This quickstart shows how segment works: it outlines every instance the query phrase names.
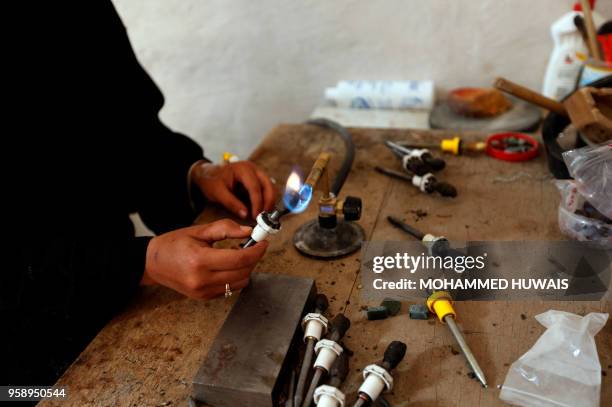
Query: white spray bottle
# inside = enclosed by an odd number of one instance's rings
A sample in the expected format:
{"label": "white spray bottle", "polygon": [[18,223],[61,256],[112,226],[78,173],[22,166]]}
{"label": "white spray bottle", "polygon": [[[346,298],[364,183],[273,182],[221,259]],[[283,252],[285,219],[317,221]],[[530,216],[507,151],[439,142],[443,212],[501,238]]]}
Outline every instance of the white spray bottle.
{"label": "white spray bottle", "polygon": [[[561,100],[575,89],[582,65],[582,61],[577,57],[577,53],[587,55],[588,51],[581,35],[574,23],[575,16],[582,15],[581,7],[579,3],[575,3],[572,11],[565,14],[551,25],[551,34],[554,44],[554,48],[549,61],[545,75],[542,93],[546,96],[556,100]],[[596,28],[605,21],[601,16],[593,11],[593,18]],[[596,0],[590,0],[593,9]]]}

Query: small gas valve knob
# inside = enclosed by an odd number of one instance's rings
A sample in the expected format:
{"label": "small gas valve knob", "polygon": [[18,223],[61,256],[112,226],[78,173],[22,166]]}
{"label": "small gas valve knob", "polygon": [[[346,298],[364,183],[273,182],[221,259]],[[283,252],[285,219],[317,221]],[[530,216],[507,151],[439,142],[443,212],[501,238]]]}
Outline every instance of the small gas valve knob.
{"label": "small gas valve knob", "polygon": [[347,196],[344,200],[342,211],[345,221],[356,221],[360,219],[361,215],[362,205],[362,201],[360,197]]}

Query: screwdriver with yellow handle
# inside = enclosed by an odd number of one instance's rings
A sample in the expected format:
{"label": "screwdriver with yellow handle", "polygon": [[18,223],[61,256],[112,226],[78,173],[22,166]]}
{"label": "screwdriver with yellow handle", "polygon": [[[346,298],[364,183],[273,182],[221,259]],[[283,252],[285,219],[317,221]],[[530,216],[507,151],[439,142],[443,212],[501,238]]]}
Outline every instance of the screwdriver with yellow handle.
{"label": "screwdriver with yellow handle", "polygon": [[456,317],[456,313],[453,307],[453,303],[451,295],[445,291],[435,291],[427,299],[426,304],[429,310],[438,317],[439,321],[448,326],[450,330],[476,377],[486,389],[487,383],[484,374],[455,321]]}
{"label": "screwdriver with yellow handle", "polygon": [[478,153],[486,151],[486,141],[476,141],[468,142],[463,140],[458,136],[455,137],[443,139],[438,143],[420,144],[415,144],[397,143],[405,147],[416,148],[435,148],[447,153],[455,155],[461,155],[466,152],[474,152]]}

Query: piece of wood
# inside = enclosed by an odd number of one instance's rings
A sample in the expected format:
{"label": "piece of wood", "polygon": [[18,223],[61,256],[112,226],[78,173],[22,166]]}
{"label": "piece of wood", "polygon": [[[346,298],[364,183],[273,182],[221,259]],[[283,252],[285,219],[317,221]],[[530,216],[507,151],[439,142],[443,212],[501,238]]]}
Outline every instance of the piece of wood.
{"label": "piece of wood", "polygon": [[593,143],[602,143],[612,139],[612,89],[608,88],[602,88],[584,87],[573,93],[564,103],[573,125],[580,132]]}
{"label": "piece of wood", "polygon": [[589,39],[584,19],[585,18],[581,15],[577,14],[574,18],[574,24],[579,32],[581,36],[585,46],[590,54],[591,54],[590,49]]}
{"label": "piece of wood", "polygon": [[601,61],[602,59],[601,53],[599,47],[596,30],[593,19],[592,12],[590,5],[588,0],[580,0],[580,2],[582,9],[586,26],[586,30],[588,41],[588,46],[591,57],[597,61]]}
{"label": "piece of wood", "polygon": [[[292,245],[293,232],[304,222],[316,217],[316,204],[304,213],[283,218],[283,229],[270,240],[270,248],[255,270],[315,278],[318,290],[330,298],[330,317],[343,310],[353,323],[345,338],[345,343],[354,353],[350,360],[350,373],[342,389],[352,403],[361,382],[363,367],[382,358],[385,347],[393,340],[402,340],[408,344],[407,356],[394,374],[395,386],[393,393],[386,396],[393,406],[501,406],[496,385],[502,384],[510,364],[531,347],[544,330],[534,319],[534,315],[552,308],[582,314],[593,311],[612,313],[611,303],[601,302],[550,302],[534,301],[457,303],[458,322],[489,380],[489,389],[483,389],[469,377],[465,362],[446,327],[433,321],[409,320],[407,303],[397,316],[382,321],[367,321],[362,307],[370,305],[361,298],[359,253],[331,261],[315,260],[301,256]],[[341,195],[361,196],[364,205],[361,223],[369,240],[405,240],[407,236],[385,222],[388,215],[402,216],[421,229],[453,239],[478,240],[563,240],[557,225],[558,193],[546,168],[544,157],[521,163],[507,163],[484,156],[444,156],[448,166],[439,176],[457,187],[459,194],[454,200],[423,194],[401,181],[391,179],[374,171],[376,165],[400,166],[397,160],[382,142],[387,139],[417,143],[439,142],[446,132],[360,129],[352,129],[357,149],[354,166]],[[165,288],[142,289],[129,307],[106,326],[57,383],[69,387],[68,401],[43,401],[41,406],[183,406],[192,390],[191,381],[202,363],[237,294],[229,300],[198,301],[187,299]],[[279,125],[265,138],[251,157],[275,178],[280,189],[295,164],[307,171],[323,148],[329,148],[334,154],[330,163],[332,170],[339,168],[344,144],[329,131],[310,125]],[[595,337],[602,368],[601,401],[612,400],[612,322]],[[198,221],[205,222],[227,214],[211,206]],[[484,135],[466,132],[463,136],[467,141],[481,139]]]}
{"label": "piece of wood", "polygon": [[587,87],[581,88],[574,92],[561,103],[540,94],[503,78],[496,78],[494,86],[498,89],[553,112],[570,117],[573,126],[577,129],[588,139],[593,143],[601,143],[612,139],[612,89]]}
{"label": "piece of wood", "polygon": [[567,115],[564,105],[558,102],[532,90],[503,78],[499,77],[494,81],[494,87],[500,90],[510,94],[516,97],[541,107],[559,114]]}

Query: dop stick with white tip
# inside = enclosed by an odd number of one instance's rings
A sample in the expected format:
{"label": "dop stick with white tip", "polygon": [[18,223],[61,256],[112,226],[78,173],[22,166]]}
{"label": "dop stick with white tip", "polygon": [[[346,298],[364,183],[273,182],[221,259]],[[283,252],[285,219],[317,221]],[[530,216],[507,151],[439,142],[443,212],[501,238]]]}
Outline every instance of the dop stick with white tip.
{"label": "dop stick with white tip", "polygon": [[375,169],[378,172],[394,178],[400,179],[408,182],[419,189],[421,192],[429,194],[436,192],[445,197],[457,197],[457,190],[451,185],[445,182],[439,182],[432,173],[426,173],[422,175],[404,173],[380,166],[376,166]]}
{"label": "dop stick with white tip", "polygon": [[312,192],[324,171],[331,157],[330,153],[326,152],[322,152],[314,164],[304,184],[302,185],[298,174],[293,172],[287,180],[287,186],[283,196],[277,203],[274,210],[270,212],[261,212],[256,219],[257,224],[254,228],[250,238],[241,245],[243,248],[247,248],[256,244],[256,243],[266,239],[269,235],[278,233],[281,229],[280,218],[285,215],[291,212],[300,212],[306,208],[310,202],[312,197]]}
{"label": "dop stick with white tip", "polygon": [[323,375],[329,373],[336,359],[342,355],[343,349],[338,342],[343,338],[350,325],[350,320],[342,314],[338,314],[332,322],[332,328],[330,338],[321,340],[316,344],[315,349],[317,356],[314,365],[315,370],[311,384],[301,407],[308,407],[311,405],[315,391]]}
{"label": "dop stick with white tip", "polygon": [[417,229],[407,224],[398,218],[392,216],[388,216],[387,219],[391,224],[412,236],[420,240],[427,248],[430,255],[435,256],[441,256],[443,257],[449,255],[454,257],[462,254],[450,248],[450,243],[446,237],[442,236],[436,236],[428,233],[424,233]]}
{"label": "dop stick with white tip", "polygon": [[369,402],[375,401],[382,393],[391,391],[393,387],[393,378],[390,373],[401,361],[404,357],[406,352],[406,345],[398,341],[392,341],[385,351],[382,363],[369,365],[363,371],[364,381],[358,391],[358,399],[353,406],[360,407]]}
{"label": "dop stick with white tip", "polygon": [[328,307],[328,299],[324,294],[318,294],[315,303],[315,312],[307,314],[302,321],[302,325],[304,333],[303,339],[306,344],[306,348],[298,380],[294,398],[294,406],[299,407],[301,404],[306,381],[312,362],[312,358],[314,351],[315,343],[317,343],[327,331],[328,325],[328,320],[322,314]]}
{"label": "dop stick with white tip", "polygon": [[402,160],[402,167],[408,171],[417,175],[423,175],[432,171],[438,171],[444,168],[446,163],[441,159],[433,157],[428,149],[424,148],[409,148],[386,140],[385,144]]}
{"label": "dop stick with white tip", "polygon": [[345,404],[346,398],[343,392],[339,388],[344,381],[348,373],[349,366],[348,361],[349,358],[346,352],[343,352],[335,361],[330,370],[329,373],[330,378],[328,384],[317,387],[314,393],[314,402],[319,407],[343,407]]}
{"label": "dop stick with white tip", "polygon": [[261,241],[265,240],[269,235],[279,233],[281,226],[279,219],[284,213],[280,210],[276,209],[272,212],[263,212],[258,215],[256,219],[257,223],[252,232],[250,238],[241,245],[242,248],[247,248],[252,246]]}

